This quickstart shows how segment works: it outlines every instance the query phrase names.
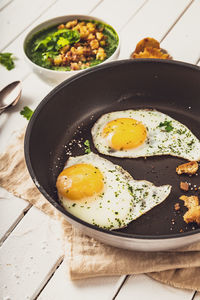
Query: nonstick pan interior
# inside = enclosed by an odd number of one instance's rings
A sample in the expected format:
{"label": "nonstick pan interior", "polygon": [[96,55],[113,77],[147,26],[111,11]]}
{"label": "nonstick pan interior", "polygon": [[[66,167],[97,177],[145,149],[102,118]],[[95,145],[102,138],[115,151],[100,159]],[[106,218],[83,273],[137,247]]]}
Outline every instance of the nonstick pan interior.
{"label": "nonstick pan interior", "polygon": [[[66,81],[53,90],[39,105],[30,121],[25,138],[25,154],[28,167],[32,177],[41,191],[53,205],[72,218],[76,219],[62,208],[58,201],[55,185],[56,179],[70,154],[74,156],[84,154],[84,141],[89,139],[92,151],[98,153],[93,144],[90,131],[94,123],[102,114],[113,111],[131,109],[156,109],[169,115],[185,125],[200,139],[200,72],[198,67],[178,62],[144,59],[142,60],[129,60],[114,62],[89,70]],[[149,236],[174,236],[189,232],[200,232],[199,228],[195,223],[187,224],[183,222],[183,215],[186,209],[179,197],[184,193],[179,189],[180,181],[188,181],[195,185],[200,186],[199,175],[190,177],[186,175],[177,176],[175,170],[178,165],[187,161],[183,159],[167,156],[157,156],[146,158],[129,159],[112,157],[101,155],[112,162],[121,166],[126,170],[136,179],[142,179],[150,181],[157,185],[168,184],[172,185],[172,191],[168,198],[161,204],[131,223],[125,228],[117,231],[128,235]],[[180,211],[175,211],[174,206],[176,202],[180,203]],[[193,190],[186,194],[198,195],[198,191]]]}

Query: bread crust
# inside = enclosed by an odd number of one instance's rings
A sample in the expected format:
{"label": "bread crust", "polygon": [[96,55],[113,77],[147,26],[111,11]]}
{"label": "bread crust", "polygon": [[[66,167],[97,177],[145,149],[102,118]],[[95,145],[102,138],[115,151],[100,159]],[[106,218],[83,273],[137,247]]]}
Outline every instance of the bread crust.
{"label": "bread crust", "polygon": [[192,161],[184,164],[179,165],[176,169],[177,174],[180,175],[184,173],[187,174],[191,174],[191,175],[196,173],[198,171],[198,167],[199,167],[197,162],[196,161]]}

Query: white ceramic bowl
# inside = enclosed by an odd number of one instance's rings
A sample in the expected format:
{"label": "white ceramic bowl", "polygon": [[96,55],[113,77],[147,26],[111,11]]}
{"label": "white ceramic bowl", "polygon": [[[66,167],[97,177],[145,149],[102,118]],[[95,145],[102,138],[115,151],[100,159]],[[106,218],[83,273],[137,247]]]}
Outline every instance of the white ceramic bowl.
{"label": "white ceramic bowl", "polygon": [[[31,39],[33,35],[42,30],[52,26],[55,25],[65,23],[73,19],[86,20],[95,20],[110,25],[116,32],[118,34],[119,40],[118,46],[114,53],[107,59],[101,63],[99,65],[109,62],[118,58],[120,49],[120,38],[118,33],[114,27],[110,24],[108,24],[105,20],[97,18],[92,16],[86,15],[68,15],[64,16],[60,16],[46,21],[33,28],[26,36],[24,40],[23,47],[23,51],[25,60],[27,61],[32,70],[38,74],[41,78],[47,79],[53,82],[59,83],[68,78],[74,75],[84,71],[84,70],[61,71],[47,69],[36,64],[26,55],[25,49],[27,42]],[[90,68],[94,68],[98,67],[98,65],[93,67],[88,67]]]}

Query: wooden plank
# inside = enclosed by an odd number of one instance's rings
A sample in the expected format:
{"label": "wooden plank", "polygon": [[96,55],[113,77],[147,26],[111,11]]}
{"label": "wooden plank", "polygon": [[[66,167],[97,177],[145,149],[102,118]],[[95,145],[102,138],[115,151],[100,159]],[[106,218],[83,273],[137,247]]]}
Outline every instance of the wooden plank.
{"label": "wooden plank", "polygon": [[0,287],[0,299],[13,299],[17,300],[34,298],[56,267],[63,255],[60,226],[59,222],[52,219],[37,209],[32,207],[22,220],[17,226],[4,243],[0,249],[0,276],[1,280]]}
{"label": "wooden plank", "polygon": [[165,1],[155,0],[153,1],[149,1],[127,25],[123,29],[121,33],[122,41],[121,49],[120,54],[120,59],[124,59],[129,58],[131,54],[134,50],[138,42],[142,39],[146,37],[152,37],[158,40],[160,40],[162,37],[169,29],[175,21],[188,5],[192,1],[184,0],[178,0],[175,5],[173,0]]}
{"label": "wooden plank", "polygon": [[[1,51],[14,39],[22,32],[35,20],[43,13],[44,13],[47,8],[58,0],[48,0],[44,1],[36,0],[32,1],[22,0],[16,0],[12,2],[0,12],[0,28],[3,29],[3,33],[1,34],[0,47]],[[17,12],[18,10],[19,14]],[[21,19],[20,16],[21,14]],[[20,21],[19,20],[20,17]]]}
{"label": "wooden plank", "polygon": [[169,33],[161,44],[162,47],[168,50],[175,60],[180,60],[191,63],[196,63],[200,57],[200,36],[197,32],[197,30],[200,26],[200,1],[195,1],[189,8],[185,13],[180,20]]}
{"label": "wooden plank", "polygon": [[102,277],[92,278],[81,280],[75,281],[71,281],[68,276],[66,270],[66,262],[64,261],[57,270],[37,299],[38,300],[53,300],[57,299],[62,300],[70,299],[82,300],[83,297],[88,300],[94,300],[111,299],[109,296],[112,289],[115,289],[119,278],[118,276],[114,277]]}
{"label": "wooden plank", "polygon": [[93,16],[96,16],[103,19],[110,24],[115,28],[120,31],[123,26],[129,21],[129,19],[135,15],[139,9],[143,7],[143,5],[148,1],[144,0],[139,0],[135,1],[129,0],[106,0],[101,3],[92,13]]}
{"label": "wooden plank", "polygon": [[0,240],[0,246],[4,240],[9,234],[15,226],[20,220],[24,215],[24,211],[26,211],[30,206],[30,204],[24,200],[18,198],[9,193],[5,190],[1,188],[0,189]]}
{"label": "wooden plank", "polygon": [[191,300],[193,296],[194,292],[192,291],[184,290],[171,287],[167,285],[162,284],[150,278],[146,275],[139,275],[135,276],[130,276],[126,281],[116,298],[116,300],[133,299],[142,299],[140,300],[148,299],[161,300],[159,299],[166,300]]}

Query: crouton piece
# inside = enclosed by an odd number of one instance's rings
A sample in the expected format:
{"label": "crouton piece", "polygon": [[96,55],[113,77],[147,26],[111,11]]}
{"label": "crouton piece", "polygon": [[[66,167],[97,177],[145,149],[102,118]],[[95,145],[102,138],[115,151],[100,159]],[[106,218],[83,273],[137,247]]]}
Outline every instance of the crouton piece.
{"label": "crouton piece", "polygon": [[192,161],[187,163],[186,163],[178,166],[176,169],[177,174],[180,175],[184,173],[189,174],[195,174],[197,172],[198,168],[198,163],[196,161]]}
{"label": "crouton piece", "polygon": [[160,49],[160,45],[158,41],[153,38],[148,37],[143,39],[136,45],[136,47],[134,53],[140,54],[139,53],[144,51],[144,49],[148,47]]}
{"label": "crouton piece", "polygon": [[179,199],[184,201],[184,205],[188,208],[188,211],[184,214],[183,218],[186,223],[196,222],[199,226],[200,224],[200,209],[199,200],[197,196],[188,196],[182,195]]}
{"label": "crouton piece", "polygon": [[134,58],[155,58],[164,59],[168,59],[170,58],[169,54],[165,53],[163,53],[161,49],[154,48],[150,47],[148,47],[144,49],[144,51],[137,53],[133,53],[131,57]]}
{"label": "crouton piece", "polygon": [[96,28],[95,24],[90,22],[88,22],[87,25],[86,25],[90,33],[91,33],[95,32]]}
{"label": "crouton piece", "polygon": [[100,48],[99,47],[99,43],[97,39],[95,39],[91,41],[90,44],[92,50]]}
{"label": "crouton piece", "polygon": [[80,66],[76,63],[71,63],[70,66],[71,64],[71,69],[74,70],[79,70],[80,68]]}
{"label": "crouton piece", "polygon": [[91,40],[95,39],[95,35],[92,33],[90,33],[87,38],[87,40]]}
{"label": "crouton piece", "polygon": [[99,41],[103,39],[102,38],[105,36],[100,32],[96,32],[97,41],[98,39]]}
{"label": "crouton piece", "polygon": [[184,201],[184,205],[189,209],[191,209],[191,208],[199,206],[199,201],[197,196],[188,196],[182,195],[179,199],[183,201]]}
{"label": "crouton piece", "polygon": [[185,190],[183,191],[188,191],[189,189],[189,184],[186,182],[180,182],[180,189]]}
{"label": "crouton piece", "polygon": [[175,203],[174,208],[177,212],[180,208],[180,204],[179,203]]}
{"label": "crouton piece", "polygon": [[54,59],[54,64],[58,66],[59,65],[62,63],[62,55],[57,55]]}
{"label": "crouton piece", "polygon": [[198,224],[199,226],[200,224],[200,206],[196,206],[191,208],[184,214],[184,216],[183,217],[185,222],[188,223],[194,222]]}
{"label": "crouton piece", "polygon": [[72,28],[77,25],[78,21],[77,19],[75,20],[74,20],[67,22],[65,26],[66,26],[67,30],[68,29]]}
{"label": "crouton piece", "polygon": [[65,27],[65,25],[64,24],[60,24],[58,27],[58,29],[64,29]]}
{"label": "crouton piece", "polygon": [[99,48],[96,55],[96,59],[103,60],[106,58],[106,54],[103,48],[99,47]]}
{"label": "crouton piece", "polygon": [[131,54],[131,58],[135,59],[138,58],[151,58],[168,59],[172,59],[172,57],[168,54],[166,50],[160,48],[160,45],[158,41],[152,38],[147,37],[147,38],[142,39],[136,46],[136,47],[133,53]]}

